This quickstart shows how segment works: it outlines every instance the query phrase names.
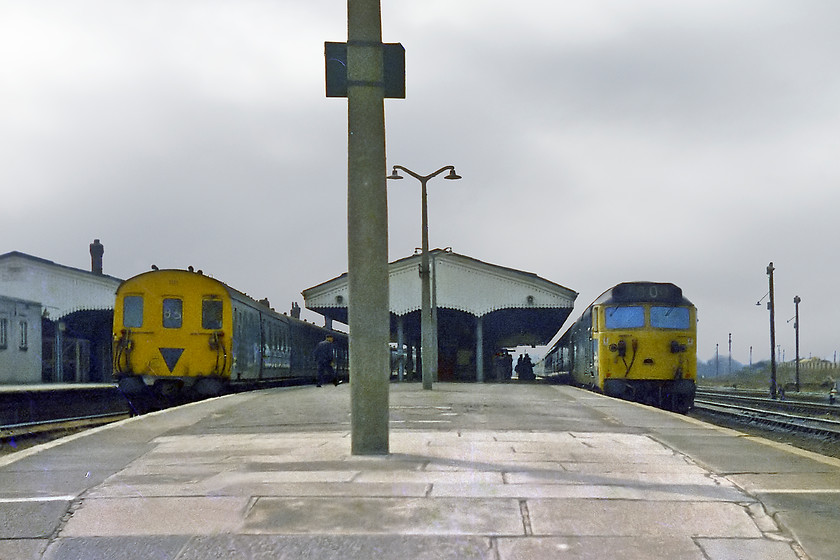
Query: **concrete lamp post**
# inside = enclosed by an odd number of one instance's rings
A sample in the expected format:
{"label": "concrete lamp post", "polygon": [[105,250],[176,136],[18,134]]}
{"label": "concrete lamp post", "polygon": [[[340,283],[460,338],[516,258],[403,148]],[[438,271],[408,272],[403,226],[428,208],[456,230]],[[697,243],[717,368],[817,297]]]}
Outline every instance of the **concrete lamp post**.
{"label": "concrete lamp post", "polygon": [[420,181],[421,185],[421,233],[422,237],[420,274],[421,278],[421,346],[422,384],[424,390],[431,390],[433,378],[437,369],[436,362],[437,331],[433,319],[434,315],[432,310],[431,301],[429,254],[427,200],[427,190],[426,185],[429,180],[445,171],[450,171],[444,178],[451,180],[462,179],[456,174],[454,166],[445,166],[428,175],[420,175],[400,165],[395,165],[391,174],[386,178],[396,180],[404,178],[398,173],[398,169]]}

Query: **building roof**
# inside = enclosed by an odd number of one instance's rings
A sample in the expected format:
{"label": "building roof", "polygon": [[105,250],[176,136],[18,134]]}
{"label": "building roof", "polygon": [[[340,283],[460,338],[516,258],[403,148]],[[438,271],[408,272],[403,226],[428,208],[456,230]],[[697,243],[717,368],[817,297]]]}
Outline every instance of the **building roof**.
{"label": "building roof", "polygon": [[13,251],[0,255],[0,295],[27,300],[40,303],[44,308],[45,315],[54,320],[74,312],[84,310],[106,310],[113,309],[116,289],[122,280],[118,278],[56,263],[52,261],[17,251]]}
{"label": "building roof", "polygon": [[[447,250],[435,249],[430,252],[433,305],[440,309],[450,309],[477,317],[492,317],[499,320],[498,329],[509,329],[518,333],[528,330],[540,340],[551,337],[559,328],[573,308],[577,293],[565,287],[531,273],[495,265]],[[421,310],[421,280],[418,272],[422,255],[417,254],[389,263],[389,311],[398,318]],[[302,291],[305,307],[337,321],[346,323],[349,298],[347,273]]]}

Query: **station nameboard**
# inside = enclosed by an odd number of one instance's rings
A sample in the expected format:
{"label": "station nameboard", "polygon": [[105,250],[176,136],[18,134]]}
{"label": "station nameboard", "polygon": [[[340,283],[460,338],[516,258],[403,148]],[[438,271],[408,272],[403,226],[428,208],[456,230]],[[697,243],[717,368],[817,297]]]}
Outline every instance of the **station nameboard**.
{"label": "station nameboard", "polygon": [[[405,48],[399,43],[382,43],[383,53],[383,75],[384,98],[405,98]],[[326,97],[347,97],[348,80],[347,75],[347,43],[325,42]]]}

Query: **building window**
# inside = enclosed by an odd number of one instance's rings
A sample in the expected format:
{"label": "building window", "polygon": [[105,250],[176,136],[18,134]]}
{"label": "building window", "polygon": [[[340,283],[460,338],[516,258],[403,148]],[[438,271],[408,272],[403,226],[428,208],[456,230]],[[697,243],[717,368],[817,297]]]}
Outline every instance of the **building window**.
{"label": "building window", "polygon": [[0,318],[0,349],[6,349],[8,342],[8,318]]}
{"label": "building window", "polygon": [[28,325],[27,321],[19,321],[20,333],[20,342],[19,349],[24,350],[28,350]]}
{"label": "building window", "polygon": [[127,328],[138,328],[142,327],[143,321],[143,313],[144,301],[143,296],[125,296],[123,303],[123,326]]}
{"label": "building window", "polygon": [[163,300],[163,327],[175,329],[181,328],[182,324],[183,316],[182,310],[183,304],[181,299],[173,298],[167,298]]}

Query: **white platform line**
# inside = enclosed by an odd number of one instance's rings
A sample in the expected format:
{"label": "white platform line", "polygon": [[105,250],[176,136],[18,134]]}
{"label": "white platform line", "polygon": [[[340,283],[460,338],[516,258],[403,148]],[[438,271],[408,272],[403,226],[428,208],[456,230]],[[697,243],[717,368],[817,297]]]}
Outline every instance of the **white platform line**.
{"label": "white platform line", "polygon": [[33,497],[11,498],[0,498],[0,504],[5,503],[36,503],[41,502],[64,501],[72,501],[76,499],[77,495],[67,495],[65,496],[49,496]]}

